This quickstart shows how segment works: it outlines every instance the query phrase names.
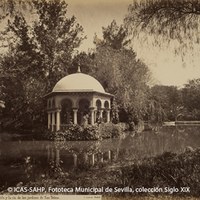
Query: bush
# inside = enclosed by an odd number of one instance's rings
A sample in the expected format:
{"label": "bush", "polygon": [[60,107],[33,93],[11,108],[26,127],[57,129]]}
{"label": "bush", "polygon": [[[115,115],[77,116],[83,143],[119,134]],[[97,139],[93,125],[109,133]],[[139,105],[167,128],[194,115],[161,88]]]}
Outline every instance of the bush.
{"label": "bush", "polygon": [[[190,187],[190,193],[186,193],[186,195],[190,195],[199,196],[200,194],[199,181],[200,183],[200,149],[194,150],[189,149],[186,152],[179,155],[174,153],[167,152],[161,155],[154,158],[150,158],[140,163],[129,166],[122,169],[121,181],[124,185],[132,187],[155,187],[159,186],[163,188],[164,187],[168,187],[172,188],[174,187],[178,188],[185,187]],[[181,195],[185,195],[182,192]]]}
{"label": "bush", "polygon": [[50,140],[62,141],[65,140],[97,140],[105,138],[117,138],[123,135],[124,128],[128,126],[126,126],[123,124],[103,123],[98,126],[99,125],[88,125],[85,127],[83,127],[79,125],[71,124],[66,126],[65,129],[66,130],[61,130],[56,132],[46,131],[45,135],[47,135],[45,137]]}
{"label": "bush", "polygon": [[65,130],[61,130],[56,132],[51,132],[46,134],[48,139],[53,140],[59,141],[68,140],[96,140],[100,139],[98,128],[98,126],[94,125],[87,125],[84,129],[82,126],[75,124],[71,124],[66,127],[65,126]]}
{"label": "bush", "polygon": [[99,130],[98,126],[94,125],[87,125],[83,130],[83,134],[82,132],[84,140],[96,140],[101,139],[99,132]]}
{"label": "bush", "polygon": [[120,124],[104,123],[103,123],[99,125],[99,131],[102,138],[115,138],[120,137],[123,133],[122,125],[121,127]]}

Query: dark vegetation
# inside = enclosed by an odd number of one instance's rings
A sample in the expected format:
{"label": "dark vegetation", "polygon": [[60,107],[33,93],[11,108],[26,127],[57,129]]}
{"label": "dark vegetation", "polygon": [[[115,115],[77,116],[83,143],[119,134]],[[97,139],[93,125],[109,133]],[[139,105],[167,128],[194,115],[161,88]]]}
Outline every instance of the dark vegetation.
{"label": "dark vegetation", "polygon": [[[84,185],[84,187],[119,187],[123,188],[128,186],[133,188],[144,187],[150,188],[155,187],[159,187],[161,188],[168,187],[172,188],[175,187],[180,189],[180,187],[190,187],[190,193],[184,193],[178,192],[173,194],[173,198],[175,196],[185,197],[184,196],[190,197],[188,196],[198,197],[200,194],[199,184],[200,178],[200,168],[199,164],[200,160],[200,149],[194,150],[189,149],[181,154],[177,154],[168,152],[154,158],[148,158],[141,160],[137,160],[129,166],[121,167],[107,167],[107,165],[97,165],[93,167],[89,167],[79,169],[78,167],[75,174],[74,171],[67,173],[59,166],[55,166],[55,164],[51,163],[52,167],[48,168],[53,171],[52,172],[42,176],[37,177],[35,181],[30,182],[25,185],[30,186],[42,186],[63,187],[61,186],[74,187]],[[148,193],[137,193],[133,194],[125,193],[116,194],[112,193],[107,193],[106,196],[123,196],[123,197],[131,195],[132,196],[148,196]],[[168,196],[169,192],[163,195],[163,193],[151,193],[151,195],[156,195]]]}
{"label": "dark vegetation", "polygon": [[59,140],[64,141],[71,140],[69,141],[76,140],[99,140],[109,138],[116,138],[122,136],[123,132],[122,133],[123,129],[120,125],[121,124],[111,124],[113,123],[106,124],[102,123],[100,126],[96,125],[88,125],[85,127],[81,127],[83,126],[73,124],[69,125],[66,126],[64,130],[59,131],[55,132],[50,131],[46,131],[45,138],[50,140],[59,141]]}

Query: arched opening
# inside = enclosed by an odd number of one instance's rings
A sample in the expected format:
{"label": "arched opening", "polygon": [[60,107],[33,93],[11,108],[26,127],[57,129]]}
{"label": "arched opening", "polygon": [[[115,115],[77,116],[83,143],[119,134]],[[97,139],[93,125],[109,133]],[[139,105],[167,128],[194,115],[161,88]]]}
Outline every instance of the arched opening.
{"label": "arched opening", "polygon": [[95,122],[97,123],[101,123],[102,119],[101,113],[102,111],[101,112],[102,105],[101,101],[98,99],[96,102],[97,111],[96,112],[96,117]]}
{"label": "arched opening", "polygon": [[62,125],[67,124],[73,123],[72,122],[72,118],[73,114],[72,107],[72,101],[69,99],[65,99],[61,101],[61,123]]}
{"label": "arched opening", "polygon": [[104,104],[105,109],[109,109],[109,102],[107,101],[105,101]]}
{"label": "arched opening", "polygon": [[90,115],[90,111],[89,106],[90,108],[90,103],[88,99],[81,99],[79,102],[78,107],[79,105],[78,110],[78,120],[77,118],[78,124],[82,125],[86,124],[84,125],[88,124]]}
{"label": "arched opening", "polygon": [[98,99],[96,102],[97,111],[98,110],[102,109],[101,108],[101,101]]}
{"label": "arched opening", "polygon": [[104,107],[105,109],[103,113],[103,118],[104,122],[110,122],[110,109],[109,102],[107,101],[104,102]]}

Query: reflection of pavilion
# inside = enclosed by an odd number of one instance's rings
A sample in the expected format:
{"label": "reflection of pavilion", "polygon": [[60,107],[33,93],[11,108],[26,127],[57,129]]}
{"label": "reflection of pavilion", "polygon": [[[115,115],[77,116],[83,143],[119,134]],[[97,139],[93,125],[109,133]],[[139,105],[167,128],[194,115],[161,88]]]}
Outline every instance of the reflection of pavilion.
{"label": "reflection of pavilion", "polygon": [[66,153],[67,151],[59,149],[47,147],[47,156],[48,160],[53,162],[54,164],[55,162],[55,166],[60,166],[60,162],[66,159],[65,158],[67,155],[67,162],[65,163],[64,161],[64,164],[69,163],[70,162],[73,167],[82,166],[86,165],[87,166],[94,166],[94,165],[99,163],[110,162],[114,159],[115,159],[114,154],[114,152],[110,150],[103,152],[90,152],[92,153],[86,152],[76,152]]}
{"label": "reflection of pavilion", "polygon": [[76,124],[84,125],[85,124],[94,124],[98,121],[102,120],[106,122],[110,121],[111,98],[114,96],[106,92],[100,83],[94,78],[88,75],[81,73],[79,68],[77,73],[69,75],[65,77],[58,81],[54,88],[52,92],[46,95],[47,99],[48,124],[48,129],[54,130],[58,131],[59,130],[66,125],[71,123]]}

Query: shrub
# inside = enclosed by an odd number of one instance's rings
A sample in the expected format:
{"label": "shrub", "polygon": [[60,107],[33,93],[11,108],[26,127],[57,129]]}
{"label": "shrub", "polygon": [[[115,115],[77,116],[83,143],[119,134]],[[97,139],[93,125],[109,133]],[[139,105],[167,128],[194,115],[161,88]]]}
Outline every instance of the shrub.
{"label": "shrub", "polygon": [[99,129],[98,126],[94,125],[88,125],[84,128],[83,132],[83,136],[85,140],[96,140],[100,139]]}
{"label": "shrub", "polygon": [[[185,187],[190,187],[190,193],[186,193],[185,195],[190,195],[199,196],[200,194],[199,181],[200,183],[200,149],[195,150],[188,150],[181,154],[177,154],[169,152],[163,154],[154,158],[150,158],[140,163],[131,165],[133,166],[128,166],[122,169],[121,181],[124,185],[132,187],[158,187],[156,186],[164,187],[168,187],[172,188],[174,187],[178,188]],[[180,194],[184,196],[184,193]]]}
{"label": "shrub", "polygon": [[71,124],[66,127],[65,126],[65,130],[61,130],[56,132],[48,132],[47,138],[51,140],[61,141],[66,140],[96,140],[100,139],[98,128],[98,126],[94,125],[88,125],[84,128],[81,126],[76,124]]}
{"label": "shrub", "polygon": [[123,132],[122,126],[120,126],[120,124],[104,123],[103,123],[99,125],[99,131],[102,138],[116,138],[121,136]]}

